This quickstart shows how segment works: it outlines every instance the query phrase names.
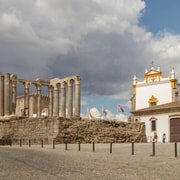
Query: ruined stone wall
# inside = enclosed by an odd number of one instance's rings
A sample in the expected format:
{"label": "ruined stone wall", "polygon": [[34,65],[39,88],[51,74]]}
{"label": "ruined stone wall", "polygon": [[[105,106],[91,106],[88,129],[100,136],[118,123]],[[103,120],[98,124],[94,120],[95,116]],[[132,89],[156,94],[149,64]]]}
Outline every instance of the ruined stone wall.
{"label": "ruined stone wall", "polygon": [[45,143],[51,143],[52,141],[57,135],[59,131],[59,118],[13,118],[9,119],[6,119],[0,120],[0,139],[4,139],[8,138],[13,140],[11,141],[18,141],[18,139],[24,139],[24,142],[26,139],[26,143],[27,143],[29,139],[34,140],[39,140],[43,139],[47,142]]}
{"label": "ruined stone wall", "polygon": [[130,123],[113,121],[101,120],[87,120],[83,119],[85,120],[76,120],[60,121],[60,130],[58,136],[56,137],[56,141],[60,143],[68,142],[69,143],[75,143],[79,141],[83,143],[89,143],[93,142],[100,143],[110,143],[108,142],[122,143],[135,141],[136,142],[147,142],[146,136],[145,133],[145,124],[143,123]]}
{"label": "ruined stone wall", "polygon": [[100,143],[110,143],[108,142],[122,143],[135,141],[136,142],[146,142],[145,127],[144,123],[131,123],[121,122],[102,120],[73,120],[62,118],[57,118],[53,117],[49,118],[26,118],[26,119],[11,117],[11,119],[0,119],[0,139],[10,138],[14,141],[20,139],[24,139],[22,143],[28,143],[29,139],[33,140],[34,139],[39,140],[44,139],[46,143],[52,143],[52,140],[55,139],[57,143],[66,143],[64,142],[73,143],[77,143],[79,140],[83,143],[89,143],[93,142]]}

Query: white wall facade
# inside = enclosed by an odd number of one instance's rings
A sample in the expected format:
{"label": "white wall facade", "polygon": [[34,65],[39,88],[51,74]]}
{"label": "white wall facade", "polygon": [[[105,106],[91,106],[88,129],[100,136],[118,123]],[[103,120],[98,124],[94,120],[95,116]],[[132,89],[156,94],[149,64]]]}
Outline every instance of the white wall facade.
{"label": "white wall facade", "polygon": [[[180,101],[180,86],[177,82],[177,78],[176,80],[175,75],[174,67],[171,71],[170,76],[162,77],[162,73],[159,68],[156,69],[152,66],[150,70],[145,70],[144,80],[139,81],[135,75],[133,78],[133,85],[132,110],[133,116],[134,114],[133,120],[143,122],[145,123],[147,140],[149,142],[153,141],[154,133],[157,133],[158,138],[157,141],[162,143],[162,137],[165,132],[166,135],[166,141],[169,142],[170,140],[170,117],[175,115],[180,112],[175,112],[174,110],[175,106],[167,107],[174,102]],[[156,124],[156,130],[152,129],[152,120],[155,120]],[[165,104],[167,109],[163,109]],[[164,106],[159,106],[159,110],[157,105],[162,105]]]}
{"label": "white wall facade", "polygon": [[[166,136],[166,140],[167,142],[170,141],[170,132],[169,123],[170,125],[169,120],[169,115],[167,114],[162,114],[160,115],[153,116],[149,115],[140,117],[140,121],[143,122],[145,122],[146,132],[146,134],[148,142],[151,142],[153,138],[154,134],[154,132],[156,132],[158,137],[157,141],[160,142],[162,142],[162,136],[165,132]],[[156,131],[151,131],[151,118],[156,119]]]}
{"label": "white wall facade", "polygon": [[165,103],[172,102],[172,89],[170,81],[165,80],[167,81],[161,82],[140,84],[139,86],[137,83],[136,90],[136,110],[149,107],[149,103],[148,102],[152,95],[158,100],[157,105],[163,104]]}

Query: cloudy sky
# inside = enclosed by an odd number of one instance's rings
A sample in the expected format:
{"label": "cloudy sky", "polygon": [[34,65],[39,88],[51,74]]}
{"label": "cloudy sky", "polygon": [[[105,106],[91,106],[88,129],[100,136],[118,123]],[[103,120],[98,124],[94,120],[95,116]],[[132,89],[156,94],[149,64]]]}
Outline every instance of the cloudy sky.
{"label": "cloudy sky", "polygon": [[[30,79],[43,78],[64,77],[75,74],[79,74],[82,79],[82,113],[86,115],[86,109],[89,108],[96,114],[101,114],[102,106],[106,108],[109,116],[121,116],[128,115],[129,111],[129,100],[131,96],[131,87],[134,74],[138,77],[142,78],[146,68],[150,68],[153,60],[155,66],[161,66],[164,76],[168,76],[173,65],[178,79],[180,76],[180,20],[179,22],[180,13],[179,9],[180,5],[180,0],[144,0],[30,0],[26,1],[22,0],[0,0],[0,71],[14,73],[20,77]],[[125,110],[124,114],[117,114],[117,104],[121,104]]]}

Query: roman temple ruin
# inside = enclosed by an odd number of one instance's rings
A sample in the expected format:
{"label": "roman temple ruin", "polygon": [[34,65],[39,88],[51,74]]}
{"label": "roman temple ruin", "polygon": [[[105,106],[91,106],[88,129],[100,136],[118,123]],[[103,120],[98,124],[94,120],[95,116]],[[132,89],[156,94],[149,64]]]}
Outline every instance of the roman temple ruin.
{"label": "roman temple ruin", "polygon": [[125,142],[129,142],[133,140],[137,142],[145,142],[146,140],[144,123],[137,122],[135,123],[128,123],[103,120],[99,121],[96,120],[80,119],[81,86],[81,80],[80,76],[75,75],[64,78],[44,79],[29,80],[20,78],[16,75],[8,73],[0,73],[0,145],[25,144],[35,144],[42,143],[49,144],[54,142],[59,143],[66,143],[64,142],[73,143],[79,142],[88,143],[95,142],[99,143],[118,142],[116,143]]}
{"label": "roman temple ruin", "polygon": [[[48,80],[47,79],[43,79],[29,80],[18,78],[18,76],[13,74],[7,73],[0,73],[0,117],[13,116],[38,117],[46,116],[50,117],[79,118],[80,116],[80,99],[81,101],[80,93],[81,87],[80,89],[80,84],[81,80],[80,76],[75,75],[60,79],[61,78],[56,78]],[[17,89],[18,86],[22,86],[22,95],[20,96],[17,94],[19,93]],[[29,91],[32,89],[32,85],[35,90],[34,94]],[[44,89],[46,89],[45,93],[47,93],[46,95],[42,94]]]}

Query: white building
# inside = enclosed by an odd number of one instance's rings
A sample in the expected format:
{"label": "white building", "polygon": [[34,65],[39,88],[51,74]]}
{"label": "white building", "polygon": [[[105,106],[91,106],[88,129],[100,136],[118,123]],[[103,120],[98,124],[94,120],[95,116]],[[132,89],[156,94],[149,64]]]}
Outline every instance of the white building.
{"label": "white building", "polygon": [[162,143],[162,138],[163,134],[166,134],[166,141],[173,142],[175,141],[180,142],[180,102],[179,100],[180,86],[177,82],[177,80],[175,77],[175,72],[173,68],[169,77],[162,77],[162,73],[159,67],[155,69],[152,65],[151,70],[146,70],[143,81],[138,80],[134,75],[133,82],[133,97],[131,98],[132,104],[132,120],[135,121],[145,122],[146,129],[146,133],[148,142],[152,141],[152,139],[156,133],[158,137],[157,141]]}

